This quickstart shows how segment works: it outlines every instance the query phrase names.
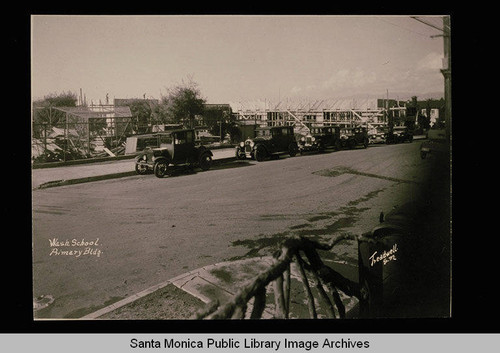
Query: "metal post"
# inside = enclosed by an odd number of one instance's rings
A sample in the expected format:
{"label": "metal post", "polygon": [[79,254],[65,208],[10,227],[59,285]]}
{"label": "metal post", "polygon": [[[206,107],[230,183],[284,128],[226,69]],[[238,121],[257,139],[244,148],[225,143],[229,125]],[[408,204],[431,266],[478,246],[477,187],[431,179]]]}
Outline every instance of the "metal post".
{"label": "metal post", "polygon": [[47,123],[43,123],[42,125],[43,127],[44,137],[43,142],[44,140],[44,155],[47,151]]}
{"label": "metal post", "polygon": [[446,138],[448,143],[450,143],[450,136],[452,121],[451,88],[451,41],[450,18],[449,16],[443,16],[443,31],[444,55],[443,68],[441,71],[444,77],[445,85],[445,132]]}
{"label": "metal post", "polygon": [[[438,30],[442,31],[444,51],[443,69],[441,71],[444,77],[444,85],[445,93],[444,91],[445,101],[445,134],[448,145],[450,142],[450,137],[452,121],[451,100],[451,39],[450,16],[443,16],[443,27],[442,29],[434,25],[420,19],[415,16],[410,16],[414,19]],[[435,36],[431,36],[432,38],[441,36],[439,35]]]}
{"label": "metal post", "polygon": [[118,147],[118,133],[117,128],[118,130],[118,126],[117,122],[116,117],[113,117],[112,120],[114,128],[115,136],[115,147]]}
{"label": "metal post", "polygon": [[87,118],[87,150],[90,157],[91,150],[90,152],[90,124],[91,118]]}
{"label": "metal post", "polygon": [[66,155],[68,144],[68,114],[69,113],[65,112],[65,130],[64,134],[65,138],[64,148],[63,155],[63,161],[66,161]]}

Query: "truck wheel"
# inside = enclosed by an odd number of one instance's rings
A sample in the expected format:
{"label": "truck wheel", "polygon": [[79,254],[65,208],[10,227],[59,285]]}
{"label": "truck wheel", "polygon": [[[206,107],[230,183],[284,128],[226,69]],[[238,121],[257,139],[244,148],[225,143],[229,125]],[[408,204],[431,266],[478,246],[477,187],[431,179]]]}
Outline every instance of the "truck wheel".
{"label": "truck wheel", "polygon": [[263,146],[258,146],[255,151],[254,156],[255,154],[255,159],[259,162],[263,161],[266,158],[267,154]]}
{"label": "truck wheel", "polygon": [[421,159],[425,159],[427,154],[426,152],[422,151],[421,150],[420,155]]}
{"label": "truck wheel", "polygon": [[369,143],[369,140],[367,139],[365,139],[363,145],[364,148],[367,148]]}
{"label": "truck wheel", "polygon": [[161,178],[165,177],[168,173],[168,162],[166,161],[158,161],[160,162],[156,162],[154,166],[154,173],[156,177]]}
{"label": "truck wheel", "polygon": [[203,153],[200,158],[199,163],[200,168],[205,171],[210,169],[212,161],[212,158],[209,153],[205,152],[207,153]]}
{"label": "truck wheel", "polygon": [[149,169],[145,166],[141,164],[136,164],[135,166],[135,170],[137,174],[142,175],[146,174],[148,170]]}
{"label": "truck wheel", "polygon": [[296,156],[298,148],[297,145],[296,145],[292,143],[292,144],[289,145],[289,155],[292,157]]}

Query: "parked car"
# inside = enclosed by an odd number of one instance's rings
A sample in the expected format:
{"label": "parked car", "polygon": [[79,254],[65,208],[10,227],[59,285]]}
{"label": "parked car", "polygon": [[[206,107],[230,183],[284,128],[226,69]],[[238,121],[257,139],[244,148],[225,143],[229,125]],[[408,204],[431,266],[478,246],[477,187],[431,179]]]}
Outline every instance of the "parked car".
{"label": "parked car", "polygon": [[385,134],[386,133],[377,131],[378,132],[376,132],[369,134],[369,144],[384,144],[386,143],[386,139]]}
{"label": "parked car", "polygon": [[241,159],[250,158],[258,161],[262,161],[272,156],[277,156],[288,153],[292,158],[298,153],[298,145],[295,138],[293,126],[281,126],[279,127],[269,127],[257,128],[255,131],[255,138],[250,138],[245,141],[240,143],[236,148],[236,158]]}
{"label": "parked car", "polygon": [[148,148],[138,155],[135,160],[135,169],[138,174],[144,174],[152,170],[156,176],[160,178],[168,175],[176,166],[199,167],[203,170],[208,170],[211,166],[213,154],[209,149],[202,145],[195,145],[195,133],[193,129],[181,129],[175,130],[168,133],[163,133],[160,137],[160,146],[156,148]]}
{"label": "parked car", "polygon": [[340,137],[340,127],[322,126],[324,127],[312,127],[309,134],[301,138],[298,143],[299,149],[301,153],[309,151],[323,151],[330,147],[335,147],[337,141]]}
{"label": "parked car", "polygon": [[389,131],[386,137],[386,142],[387,144],[394,143],[412,142],[413,140],[413,131],[408,128],[409,127],[403,126],[396,126],[391,130],[393,131]]}
{"label": "parked car", "polygon": [[353,149],[359,146],[363,146],[363,148],[367,148],[369,143],[368,135],[366,127],[355,127],[353,128],[346,128],[340,129],[340,137],[336,143],[337,149],[346,148]]}
{"label": "parked car", "polygon": [[300,153],[303,154],[304,152],[315,151],[319,151],[320,147],[317,140],[316,139],[311,133],[306,134],[308,135],[301,136],[298,142],[298,148]]}

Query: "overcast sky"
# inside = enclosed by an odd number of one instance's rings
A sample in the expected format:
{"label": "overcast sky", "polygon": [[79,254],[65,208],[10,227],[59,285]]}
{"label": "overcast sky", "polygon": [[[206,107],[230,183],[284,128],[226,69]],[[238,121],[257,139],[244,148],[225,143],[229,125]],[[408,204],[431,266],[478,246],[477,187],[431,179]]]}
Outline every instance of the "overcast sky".
{"label": "overcast sky", "polygon": [[[32,93],[34,99],[69,91],[79,94],[81,88],[89,101],[104,102],[107,93],[110,98],[161,98],[169,88],[191,78],[197,83],[203,97],[210,103],[223,103],[263,99],[274,100],[287,98],[316,99],[371,95],[385,97],[387,89],[391,98],[400,98],[393,95],[403,92],[418,96],[428,92],[444,92],[444,81],[441,73],[443,53],[443,37],[432,37],[443,33],[438,30],[407,16],[214,16],[52,16],[38,15],[32,17],[31,41]],[[418,16],[425,21],[442,29],[442,18],[438,16]]]}

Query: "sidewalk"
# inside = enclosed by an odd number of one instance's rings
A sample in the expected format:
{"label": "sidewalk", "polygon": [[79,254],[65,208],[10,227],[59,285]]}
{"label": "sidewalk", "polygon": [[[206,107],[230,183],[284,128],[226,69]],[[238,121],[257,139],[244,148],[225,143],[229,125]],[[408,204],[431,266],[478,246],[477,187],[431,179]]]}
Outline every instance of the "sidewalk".
{"label": "sidewalk", "polygon": [[[172,285],[181,290],[177,296],[185,296],[186,300],[180,299],[184,303],[192,303],[191,297],[199,299],[199,304],[191,310],[191,314],[186,318],[190,318],[197,311],[217,299],[222,306],[233,298],[244,286],[252,282],[254,278],[267,269],[273,264],[274,260],[271,256],[264,256],[229,262],[218,263],[200,268],[180,275],[85,316],[81,318],[85,320],[92,319],[151,319],[151,317],[145,317],[145,312],[152,307],[160,308],[165,303],[167,295],[156,295]],[[298,271],[292,262],[291,267],[291,297],[289,319],[310,319],[305,290],[299,276]],[[273,319],[275,302],[272,283],[266,287],[266,305],[262,319]],[[352,280],[357,280],[357,268],[351,265],[331,262],[328,265]],[[348,297],[339,291],[348,317],[356,316],[356,311],[358,300],[353,297]],[[320,301],[315,303],[317,312],[319,318],[327,317],[326,305]],[[253,299],[248,303],[246,319],[252,311]],[[178,319],[183,317],[165,317],[162,319]],[[315,292],[316,288],[310,288]],[[316,293],[315,298],[319,298]]]}
{"label": "sidewalk", "polygon": [[[80,183],[135,175],[135,167],[134,158],[129,159],[119,160],[65,166],[61,166],[50,168],[32,169],[32,188],[35,189]],[[214,162],[220,162],[233,160],[235,156],[234,148],[227,148],[225,149],[212,149]]]}

